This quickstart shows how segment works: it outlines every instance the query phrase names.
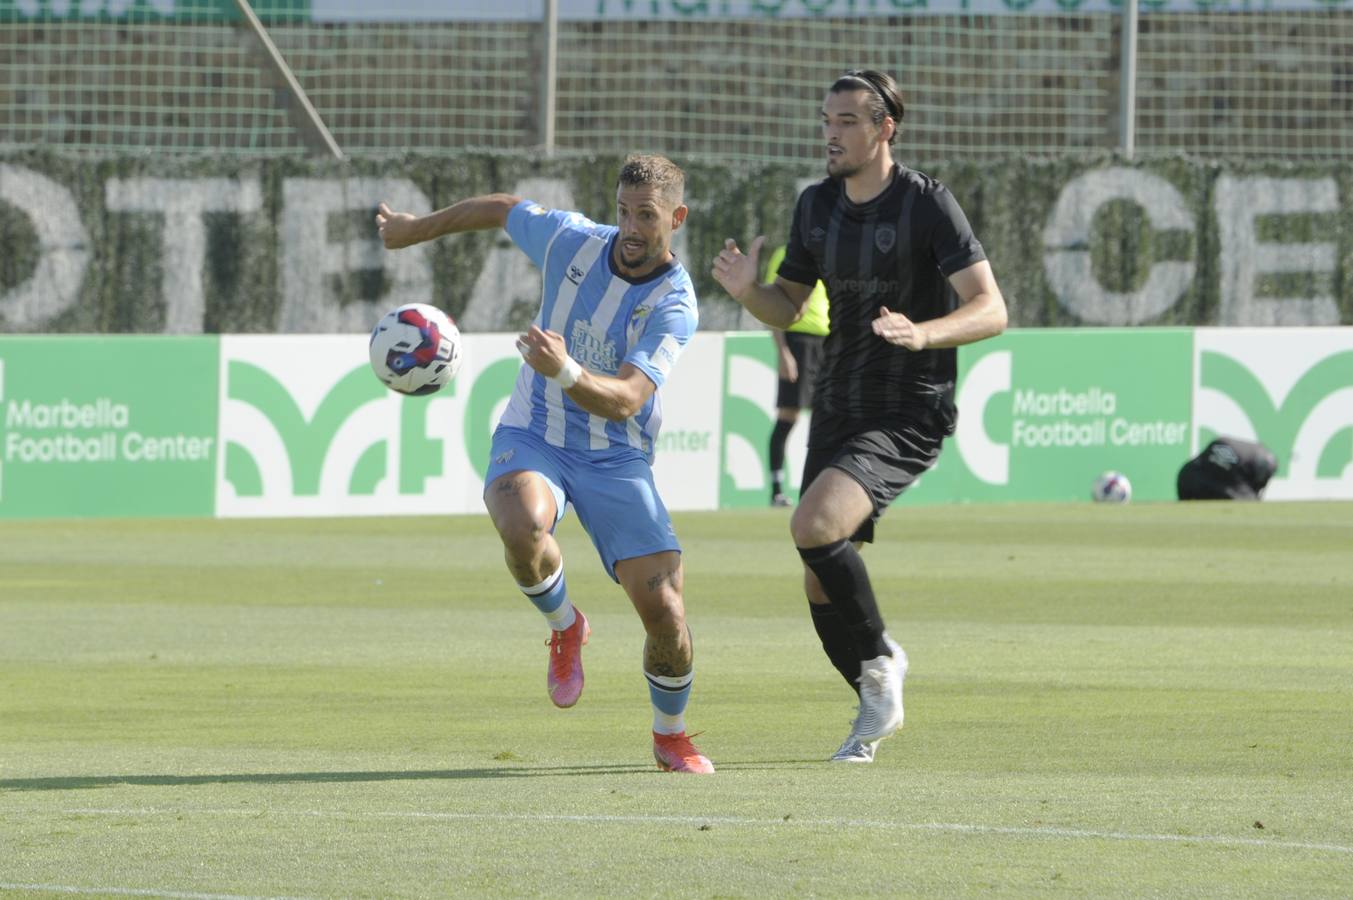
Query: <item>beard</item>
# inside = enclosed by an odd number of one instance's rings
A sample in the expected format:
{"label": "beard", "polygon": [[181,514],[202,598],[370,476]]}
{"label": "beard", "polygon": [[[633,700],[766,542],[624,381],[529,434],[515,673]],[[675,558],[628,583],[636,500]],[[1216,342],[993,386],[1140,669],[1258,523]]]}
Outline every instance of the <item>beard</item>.
{"label": "beard", "polygon": [[829,177],[838,178],[848,178],[857,174],[863,169],[863,164],[859,163],[852,164],[845,161],[844,158],[833,158],[829,156],[826,162],[826,170]]}
{"label": "beard", "polygon": [[633,269],[641,268],[655,260],[658,254],[652,246],[646,245],[632,257],[622,243],[619,254],[621,262],[626,268]]}

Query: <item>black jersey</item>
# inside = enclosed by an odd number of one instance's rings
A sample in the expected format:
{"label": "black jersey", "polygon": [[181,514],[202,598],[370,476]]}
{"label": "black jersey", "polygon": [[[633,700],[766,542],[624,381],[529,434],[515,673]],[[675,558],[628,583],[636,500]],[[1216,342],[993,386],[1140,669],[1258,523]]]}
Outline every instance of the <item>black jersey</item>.
{"label": "black jersey", "polygon": [[823,280],[829,297],[829,327],[816,393],[815,410],[853,419],[894,419],[914,414],[920,408],[938,412],[952,426],[957,353],[954,348],[912,351],[886,342],[871,330],[882,306],[920,323],[946,314],[957,307],[957,298],[946,277],[986,258],[962,210],[944,185],[924,174],[895,164],[893,181],[876,197],[860,205],[849,200],[839,179],[828,178],[807,188],[798,198],[780,277],[809,286]]}

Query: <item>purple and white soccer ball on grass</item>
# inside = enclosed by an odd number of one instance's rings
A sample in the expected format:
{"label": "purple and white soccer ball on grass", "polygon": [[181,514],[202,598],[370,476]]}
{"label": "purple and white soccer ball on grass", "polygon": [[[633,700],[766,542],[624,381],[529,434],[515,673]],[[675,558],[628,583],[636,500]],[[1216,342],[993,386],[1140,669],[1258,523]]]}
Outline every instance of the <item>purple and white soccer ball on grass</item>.
{"label": "purple and white soccer ball on grass", "polygon": [[377,377],[392,390],[408,395],[423,395],[436,392],[450,382],[459,369],[463,360],[461,335],[450,316],[434,306],[420,303],[409,303],[390,311],[374,326],[369,345],[371,367]]}
{"label": "purple and white soccer ball on grass", "polygon": [[1095,481],[1092,487],[1092,499],[1097,502],[1114,503],[1126,503],[1130,501],[1132,490],[1130,481],[1123,473],[1116,471],[1107,471],[1099,476]]}

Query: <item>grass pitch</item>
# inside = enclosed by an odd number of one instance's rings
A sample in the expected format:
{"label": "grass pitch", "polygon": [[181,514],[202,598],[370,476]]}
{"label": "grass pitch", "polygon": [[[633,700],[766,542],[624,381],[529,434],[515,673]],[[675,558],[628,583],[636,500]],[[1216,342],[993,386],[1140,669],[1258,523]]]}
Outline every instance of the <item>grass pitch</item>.
{"label": "grass pitch", "polygon": [[890,629],[910,653],[906,726],[868,767],[824,763],[849,728],[853,697],[816,647],[783,510],[677,516],[686,553],[688,614],[696,640],[697,678],[688,722],[720,771],[712,779],[659,773],[651,761],[639,622],[571,517],[561,529],[571,593],[593,622],[584,699],[571,711],[554,710],[545,696],[545,624],[511,585],[492,526],[484,517],[282,521],[116,521],[0,523],[0,895],[201,897],[586,896],[1347,896],[1353,883],[1353,504],[1216,504],[895,508],[866,554]]}

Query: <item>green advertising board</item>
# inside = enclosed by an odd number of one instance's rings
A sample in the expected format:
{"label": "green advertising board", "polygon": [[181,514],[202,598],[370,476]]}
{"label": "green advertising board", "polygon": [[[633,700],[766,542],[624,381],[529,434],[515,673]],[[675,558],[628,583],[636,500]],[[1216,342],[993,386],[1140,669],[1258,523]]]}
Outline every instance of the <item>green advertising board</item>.
{"label": "green advertising board", "polygon": [[[776,348],[767,332],[725,334],[722,378],[723,396],[721,422],[719,507],[724,508],[743,508],[766,506],[769,496],[768,483],[765,479],[768,463],[768,438],[774,425],[774,401],[778,376]],[[792,499],[797,499],[799,472],[794,472],[788,492]]]}
{"label": "green advertising board", "polygon": [[[1193,347],[1192,329],[1014,329],[1001,337],[960,348],[959,428],[946,442],[938,463],[897,501],[913,505],[962,502],[1084,501],[1096,476],[1109,469],[1128,474],[1137,500],[1174,500],[1176,472],[1190,454]],[[764,506],[768,497],[764,483],[742,476],[734,456],[750,447],[764,472],[767,437],[773,424],[775,347],[765,334],[726,335],[720,508]],[[799,472],[793,471],[789,482],[797,486]]]}
{"label": "green advertising board", "polygon": [[1107,470],[1123,471],[1132,482],[1134,499],[1174,500],[1176,471],[1190,456],[1192,397],[1193,333],[1190,329],[1042,329],[1010,331],[998,338],[962,348],[957,396],[960,413],[957,434],[947,444],[939,465],[915,490],[912,502],[1063,501],[1087,499],[1095,477]]}
{"label": "green advertising board", "polygon": [[[0,518],[183,516],[248,517],[483,513],[482,486],[491,434],[522,367],[513,333],[465,336],[466,363],[454,384],[433,397],[407,398],[385,390],[369,373],[364,335],[99,336],[36,335],[0,337]],[[1136,502],[1173,501],[1178,468],[1215,434],[1265,442],[1282,463],[1266,495],[1274,499],[1353,499],[1353,329],[1018,329],[959,350],[958,424],[934,467],[898,499],[900,505],[1001,502],[1088,502],[1095,477],[1111,469],[1128,475]],[[670,509],[760,508],[769,502],[767,448],[775,416],[776,362],[774,344],[766,333],[697,334],[664,393],[664,432],[653,471]],[[787,488],[796,498],[810,424],[806,415],[786,445]]]}
{"label": "green advertising board", "polygon": [[217,449],[218,337],[46,337],[0,337],[0,518],[35,518],[81,516],[213,516]]}

